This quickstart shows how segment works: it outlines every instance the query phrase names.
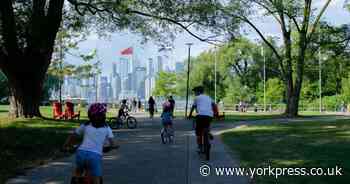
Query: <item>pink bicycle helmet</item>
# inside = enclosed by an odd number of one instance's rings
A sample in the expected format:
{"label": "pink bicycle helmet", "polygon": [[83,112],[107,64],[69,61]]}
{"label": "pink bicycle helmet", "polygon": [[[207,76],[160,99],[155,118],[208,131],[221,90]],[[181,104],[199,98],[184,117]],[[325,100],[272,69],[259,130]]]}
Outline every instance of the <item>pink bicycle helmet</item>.
{"label": "pink bicycle helmet", "polygon": [[164,105],[162,105],[164,110],[171,109],[171,103],[168,101],[167,101],[162,104]]}
{"label": "pink bicycle helmet", "polygon": [[88,110],[88,117],[91,119],[98,119],[102,118],[106,116],[107,108],[106,104],[100,103],[95,103],[91,105]]}

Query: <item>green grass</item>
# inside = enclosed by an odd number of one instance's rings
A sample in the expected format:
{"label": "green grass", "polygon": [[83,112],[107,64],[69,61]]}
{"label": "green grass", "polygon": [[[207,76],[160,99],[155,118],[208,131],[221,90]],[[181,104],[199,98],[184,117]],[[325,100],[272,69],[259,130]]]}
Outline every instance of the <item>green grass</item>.
{"label": "green grass", "polygon": [[40,119],[20,119],[12,120],[5,118],[1,118],[0,121],[0,173],[0,183],[4,183],[8,178],[13,176],[19,172],[23,171],[23,169],[41,164],[50,159],[62,156],[59,150],[62,146],[70,130],[71,130],[79,125],[78,123],[53,121]]}
{"label": "green grass", "polygon": [[302,167],[309,168],[313,167],[332,168],[338,166],[343,168],[344,176],[280,176],[277,181],[274,177],[264,176],[258,176],[253,180],[257,184],[268,184],[272,183],[287,184],[336,184],[349,183],[350,179],[350,151],[349,147],[350,141],[350,120],[339,120],[335,122],[309,122],[281,124],[242,126],[222,135],[223,141],[233,150],[239,154],[241,166],[247,168],[266,167],[270,166],[276,168]]}
{"label": "green grass", "polygon": [[[87,121],[87,115],[86,108],[81,108],[81,121],[71,120],[73,121],[60,121],[40,118],[26,119],[11,119],[7,118],[9,105],[0,105],[0,166],[0,183],[4,183],[9,177],[12,177],[19,173],[21,173],[24,169],[36,166],[44,163],[49,160],[63,156],[63,154],[59,151],[68,135],[69,131],[79,126],[79,123]],[[52,118],[52,106],[42,106],[40,109],[42,115],[47,118]],[[109,109],[107,116],[112,117],[116,115],[116,109]]]}
{"label": "green grass", "polygon": [[[258,120],[275,119],[286,118],[281,113],[277,112],[271,112],[273,113],[267,112],[244,112],[246,113],[238,112],[227,112],[229,113],[225,113],[225,121],[229,122],[242,121],[251,121]],[[308,118],[327,117],[333,117],[336,115],[331,115],[324,113],[307,111],[303,112],[299,112],[300,118]]]}

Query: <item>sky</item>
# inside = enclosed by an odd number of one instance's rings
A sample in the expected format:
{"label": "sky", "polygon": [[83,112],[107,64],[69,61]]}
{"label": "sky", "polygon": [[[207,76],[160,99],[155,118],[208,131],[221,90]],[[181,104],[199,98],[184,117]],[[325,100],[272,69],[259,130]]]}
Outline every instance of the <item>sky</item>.
{"label": "sky", "polygon": [[[157,46],[150,41],[143,45],[140,43],[142,38],[138,35],[126,31],[122,32],[118,32],[111,34],[109,39],[98,38],[98,36],[94,34],[88,36],[87,40],[79,44],[79,53],[88,53],[93,49],[97,48],[99,58],[102,62],[102,71],[103,75],[109,75],[112,71],[112,63],[118,61],[120,56],[120,51],[129,47],[133,47],[135,51],[135,57],[140,60],[146,62],[150,58],[155,58],[159,55]],[[191,56],[197,56],[201,53],[213,47],[213,45],[199,41],[185,32],[178,35],[174,42],[174,48],[171,54],[172,60],[176,62],[181,62],[188,58],[188,48],[185,44],[189,42],[194,44],[191,48]],[[344,0],[333,0],[322,18],[333,25],[350,24],[350,13],[343,8]],[[264,35],[280,36],[280,30],[278,26],[271,17],[262,18],[258,16],[253,19],[254,24],[262,31]],[[251,29],[247,26],[243,26],[242,30],[249,39],[254,40],[260,40],[259,36]],[[80,59],[72,56],[67,55],[66,60],[71,63],[81,63]],[[325,0],[314,0],[313,8],[318,8],[324,4]],[[174,64],[172,63],[164,64],[172,68]]]}

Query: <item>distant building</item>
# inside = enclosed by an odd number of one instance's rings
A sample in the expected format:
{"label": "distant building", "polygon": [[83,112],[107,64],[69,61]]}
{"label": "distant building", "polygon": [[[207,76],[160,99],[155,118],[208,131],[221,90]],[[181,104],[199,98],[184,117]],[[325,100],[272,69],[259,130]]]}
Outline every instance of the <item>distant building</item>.
{"label": "distant building", "polygon": [[162,56],[158,56],[157,59],[157,68],[156,72],[160,72],[163,71],[163,61],[164,63],[163,58]]}
{"label": "distant building", "polygon": [[148,62],[147,73],[147,75],[145,81],[145,96],[146,100],[148,98],[150,98],[148,97],[152,95],[152,92],[155,86],[155,77],[154,64],[152,58],[150,58]]}
{"label": "distant building", "polygon": [[137,67],[134,72],[135,74],[135,80],[134,80],[136,85],[135,86],[135,87],[137,94],[138,97],[143,99],[145,96],[145,83],[147,72],[147,71],[146,67]]}
{"label": "distant building", "polygon": [[112,93],[113,93],[112,96],[113,102],[117,102],[119,100],[119,96],[121,92],[121,79],[119,75],[120,74],[116,74],[114,77],[113,74],[111,79],[110,83],[111,81]]}
{"label": "distant building", "polygon": [[98,101],[102,103],[107,103],[108,101],[108,86],[109,86],[108,82],[108,78],[106,76],[102,76],[100,79],[99,90],[99,95],[98,95],[99,97]]}

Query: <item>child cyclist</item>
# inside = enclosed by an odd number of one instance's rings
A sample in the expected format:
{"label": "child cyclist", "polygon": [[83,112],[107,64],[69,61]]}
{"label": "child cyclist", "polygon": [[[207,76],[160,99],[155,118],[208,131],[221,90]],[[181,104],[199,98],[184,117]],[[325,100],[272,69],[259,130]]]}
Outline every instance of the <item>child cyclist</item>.
{"label": "child cyclist", "polygon": [[118,111],[118,118],[119,118],[124,115],[125,115],[126,112],[129,111],[129,108],[127,104],[127,100],[125,99],[123,99],[120,107]]}
{"label": "child cyclist", "polygon": [[88,115],[89,121],[83,124],[75,130],[73,134],[69,136],[64,146],[65,149],[69,148],[78,136],[83,136],[83,140],[76,153],[76,163],[75,176],[81,176],[85,170],[87,175],[91,176],[94,184],[100,184],[102,181],[102,163],[103,145],[107,140],[112,148],[113,146],[113,142],[112,138],[114,137],[112,131],[109,127],[106,122],[106,113],[107,109],[105,104],[95,103],[90,106],[88,110]]}
{"label": "child cyclist", "polygon": [[173,125],[172,127],[173,116],[171,104],[171,103],[167,101],[163,103],[163,111],[161,115],[161,120],[163,127],[162,132],[163,134],[164,129],[167,128],[167,130],[171,130],[170,134],[171,133],[173,136]]}

